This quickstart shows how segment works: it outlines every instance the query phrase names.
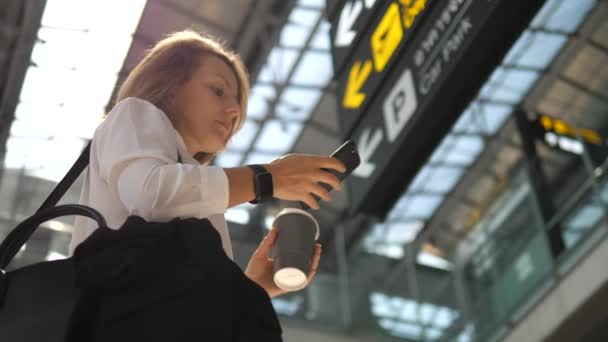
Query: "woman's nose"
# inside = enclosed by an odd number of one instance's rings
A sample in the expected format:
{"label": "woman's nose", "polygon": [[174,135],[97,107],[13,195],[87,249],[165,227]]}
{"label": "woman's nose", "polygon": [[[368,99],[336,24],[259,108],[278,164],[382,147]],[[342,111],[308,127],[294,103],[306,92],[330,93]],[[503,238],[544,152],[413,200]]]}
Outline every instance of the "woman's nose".
{"label": "woman's nose", "polygon": [[225,112],[230,116],[231,119],[238,117],[240,115],[241,109],[239,103],[236,101],[229,101],[231,102],[227,104]]}

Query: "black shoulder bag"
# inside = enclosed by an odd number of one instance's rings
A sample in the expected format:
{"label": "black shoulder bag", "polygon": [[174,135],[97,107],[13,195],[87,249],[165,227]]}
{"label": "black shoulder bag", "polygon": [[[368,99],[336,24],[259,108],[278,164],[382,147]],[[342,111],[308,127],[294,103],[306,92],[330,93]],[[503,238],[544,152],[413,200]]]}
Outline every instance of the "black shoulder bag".
{"label": "black shoulder bag", "polygon": [[[270,299],[264,290],[246,277],[239,267],[227,257],[222,247],[219,234],[207,219],[175,219],[169,222],[148,222],[137,216],[130,216],[118,230],[108,228],[102,215],[93,208],[80,205],[55,205],[89,163],[90,142],[73,166],[41,206],[37,212],[14,228],[0,245],[0,341],[15,341],[156,341],[179,340],[222,341],[281,341],[281,328]],[[73,257],[62,260],[41,262],[8,272],[3,271],[41,223],[67,215],[83,215],[96,221],[100,227],[76,248]]]}

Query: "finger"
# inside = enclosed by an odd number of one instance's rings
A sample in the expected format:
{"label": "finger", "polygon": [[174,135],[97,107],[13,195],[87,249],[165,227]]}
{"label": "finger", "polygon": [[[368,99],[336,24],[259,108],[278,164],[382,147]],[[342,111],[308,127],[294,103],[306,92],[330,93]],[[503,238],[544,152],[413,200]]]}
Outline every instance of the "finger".
{"label": "finger", "polygon": [[313,176],[315,181],[325,183],[329,185],[334,189],[339,190],[341,190],[342,186],[342,185],[339,179],[334,175],[326,171],[321,170],[317,172]]}
{"label": "finger", "polygon": [[256,250],[255,254],[261,257],[268,258],[270,253],[270,251],[276,240],[278,233],[273,227],[262,241]]}
{"label": "finger", "polygon": [[342,173],[346,171],[346,166],[339,160],[335,158],[331,157],[313,155],[305,155],[308,157],[307,164],[315,168],[320,169],[324,168],[328,169],[332,169]]}
{"label": "finger", "polygon": [[320,208],[319,205],[312,195],[313,194],[308,193],[300,200],[305,203],[311,208],[317,210]]}
{"label": "finger", "polygon": [[346,170],[346,166],[339,160],[335,158],[331,157],[323,157],[320,161],[320,168],[328,168],[333,169],[343,174]]}
{"label": "finger", "polygon": [[322,248],[320,244],[316,244],[314,248],[314,252],[313,255],[311,259],[311,264],[310,268],[309,273],[317,271],[320,260],[320,257],[322,252]]}
{"label": "finger", "polygon": [[320,198],[327,202],[331,199],[329,192],[318,183],[315,182],[310,184],[310,188],[309,190],[311,193],[316,195]]}
{"label": "finger", "polygon": [[307,281],[310,282],[314,277],[318,269],[318,265],[319,265],[322,248],[320,244],[316,244],[315,246],[315,250],[311,263],[311,265],[309,273],[307,277]]}

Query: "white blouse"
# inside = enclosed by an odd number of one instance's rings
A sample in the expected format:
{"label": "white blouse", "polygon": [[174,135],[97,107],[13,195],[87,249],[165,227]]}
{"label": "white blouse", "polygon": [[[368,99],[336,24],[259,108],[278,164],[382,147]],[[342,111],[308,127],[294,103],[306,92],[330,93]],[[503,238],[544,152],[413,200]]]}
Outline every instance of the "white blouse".
{"label": "white blouse", "polygon": [[[188,152],[181,136],[175,129],[165,114],[151,103],[137,98],[127,98],[116,105],[108,115],[107,119],[96,129],[92,142],[90,156],[90,163],[84,174],[84,183],[79,203],[97,209],[105,218],[110,228],[118,229],[129,215],[137,215],[149,221],[166,222],[177,217],[208,218],[220,235],[224,250],[229,257],[233,258],[228,229],[224,216],[228,206],[229,189],[227,176],[222,168],[200,164]],[[68,254],[73,255],[74,249],[96,229],[98,225],[91,219],[79,215],[75,221],[75,227]],[[178,151],[183,163],[178,163]]]}

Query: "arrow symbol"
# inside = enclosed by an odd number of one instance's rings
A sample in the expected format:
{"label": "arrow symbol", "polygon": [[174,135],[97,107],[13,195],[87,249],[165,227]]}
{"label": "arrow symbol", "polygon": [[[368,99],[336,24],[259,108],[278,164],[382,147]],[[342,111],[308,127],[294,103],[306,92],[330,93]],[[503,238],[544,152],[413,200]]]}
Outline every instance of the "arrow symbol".
{"label": "arrow symbol", "polygon": [[360,165],[353,171],[353,175],[363,178],[369,178],[376,169],[376,164],[369,161],[379,146],[383,139],[383,130],[376,128],[372,133],[371,128],[366,128],[362,133],[359,140],[357,142],[358,150],[360,158]]}
{"label": "arrow symbol", "polygon": [[341,12],[336,31],[335,46],[337,47],[341,47],[350,45],[356,34],[356,31],[352,30],[352,26],[360,14],[362,10],[362,1],[356,1],[354,2],[347,2]]}
{"label": "arrow symbol", "polygon": [[343,107],[354,109],[358,108],[365,99],[366,95],[360,91],[372,71],[372,64],[370,60],[366,60],[361,67],[361,61],[356,61],[353,65],[349,74],[344,96],[343,101]]}

